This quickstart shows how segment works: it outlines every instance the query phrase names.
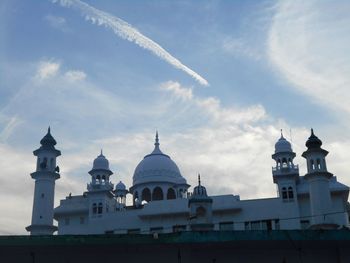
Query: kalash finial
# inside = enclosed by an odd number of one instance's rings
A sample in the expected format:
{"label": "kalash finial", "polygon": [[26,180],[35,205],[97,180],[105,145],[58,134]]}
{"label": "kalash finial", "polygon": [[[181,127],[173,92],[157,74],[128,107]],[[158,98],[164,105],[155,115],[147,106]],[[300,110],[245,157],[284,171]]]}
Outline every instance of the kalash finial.
{"label": "kalash finial", "polygon": [[198,172],[198,185],[200,186],[201,185],[200,174]]}
{"label": "kalash finial", "polygon": [[283,129],[280,129],[281,137],[282,138],[284,138],[283,133]]}
{"label": "kalash finial", "polygon": [[314,132],[312,127],[311,130],[311,135],[314,135]]}
{"label": "kalash finial", "polygon": [[48,128],[48,134],[50,134],[50,125]]}
{"label": "kalash finial", "polygon": [[155,141],[155,145],[157,148],[160,144],[159,145],[159,140],[158,131],[156,131]]}
{"label": "kalash finial", "polygon": [[103,156],[103,149],[101,147],[100,156]]}

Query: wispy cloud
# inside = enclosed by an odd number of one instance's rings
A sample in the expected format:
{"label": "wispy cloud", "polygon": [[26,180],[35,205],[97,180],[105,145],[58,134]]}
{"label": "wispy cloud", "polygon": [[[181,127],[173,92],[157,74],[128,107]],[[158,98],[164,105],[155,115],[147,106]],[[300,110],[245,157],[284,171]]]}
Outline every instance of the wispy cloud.
{"label": "wispy cloud", "polygon": [[9,119],[6,123],[4,127],[0,133],[0,142],[3,142],[7,140],[14,130],[21,122],[20,118],[18,116],[14,116],[10,118]]}
{"label": "wispy cloud", "polygon": [[85,79],[86,77],[86,73],[82,71],[78,70],[70,70],[65,73],[65,77],[70,81],[81,81]]}
{"label": "wispy cloud", "polygon": [[283,77],[288,80],[292,87],[312,98],[312,100],[324,106],[340,112],[350,113],[350,94],[349,90],[350,84],[350,58],[348,54],[350,53],[350,5],[339,2],[335,5],[333,1],[315,1],[288,0],[278,2],[275,7],[275,12],[269,32],[267,46],[267,53],[272,64]]}
{"label": "wispy cloud", "polygon": [[250,45],[241,38],[234,38],[228,37],[223,40],[222,47],[224,51],[235,56],[245,56],[252,59],[256,60],[260,60],[262,56],[256,51],[252,48],[248,46]]}
{"label": "wispy cloud", "polygon": [[52,27],[56,29],[58,29],[64,32],[70,31],[67,25],[66,19],[64,17],[52,15],[53,14],[49,14],[44,17],[44,18],[49,24]]}
{"label": "wispy cloud", "polygon": [[98,25],[102,25],[113,30],[116,35],[124,39],[134,43],[141,47],[150,51],[154,54],[160,58],[164,60],[173,66],[187,73],[202,85],[209,85],[208,81],[201,76],[197,73],[185,65],[179,60],[173,56],[167,51],[157,43],[144,35],[131,25],[121,19],[106,12],[97,9],[81,1],[77,0],[53,0],[53,2],[59,2],[62,6],[76,9],[80,11],[84,14],[86,19],[91,21],[93,23]]}
{"label": "wispy cloud", "polygon": [[60,67],[60,63],[51,61],[41,61],[39,64],[36,76],[37,79],[42,80],[52,77],[54,77],[59,71]]}

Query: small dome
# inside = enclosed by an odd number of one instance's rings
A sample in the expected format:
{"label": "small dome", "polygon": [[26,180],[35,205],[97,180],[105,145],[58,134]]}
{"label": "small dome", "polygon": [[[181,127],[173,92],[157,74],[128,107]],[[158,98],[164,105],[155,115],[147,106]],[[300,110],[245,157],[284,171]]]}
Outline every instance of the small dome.
{"label": "small dome", "polygon": [[199,174],[198,177],[198,186],[195,187],[193,193],[192,197],[206,197],[208,196],[206,190],[206,188],[205,187],[201,185],[200,176]]}
{"label": "small dome", "polygon": [[306,144],[305,144],[308,149],[316,149],[321,147],[322,146],[322,142],[318,137],[314,135],[313,129],[311,129],[311,134],[307,141],[306,140]]}
{"label": "small dome", "polygon": [[102,153],[102,151],[101,149],[101,153],[93,162],[93,168],[91,169],[96,170],[109,170],[109,163],[108,161]]}
{"label": "small dome", "polygon": [[115,190],[126,190],[126,188],[125,184],[121,181],[116,185]]}
{"label": "small dome", "polygon": [[177,165],[169,156],[165,154],[160,150],[159,145],[158,133],[156,133],[155,147],[151,154],[146,155],[142,161],[138,164],[134,172],[133,179],[133,185],[144,183],[153,182],[168,182],[176,184],[187,184],[185,178],[183,178]]}
{"label": "small dome", "polygon": [[286,152],[292,152],[292,148],[290,142],[287,141],[283,136],[282,132],[281,131],[281,136],[279,140],[276,142],[275,147],[275,153]]}
{"label": "small dome", "polygon": [[57,143],[53,137],[52,136],[50,132],[50,128],[49,126],[47,134],[41,139],[40,144],[44,147],[49,147],[54,148],[54,147]]}

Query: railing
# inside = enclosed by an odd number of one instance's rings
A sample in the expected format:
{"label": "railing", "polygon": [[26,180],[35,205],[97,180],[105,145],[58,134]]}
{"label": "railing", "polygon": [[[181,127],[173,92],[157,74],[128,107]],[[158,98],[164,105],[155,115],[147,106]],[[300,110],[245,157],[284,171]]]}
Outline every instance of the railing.
{"label": "railing", "polygon": [[279,167],[275,166],[277,167],[272,167],[272,172],[275,173],[279,172],[284,173],[294,173],[299,171],[299,166],[297,165],[290,165],[292,166],[288,166],[282,167],[284,166]]}

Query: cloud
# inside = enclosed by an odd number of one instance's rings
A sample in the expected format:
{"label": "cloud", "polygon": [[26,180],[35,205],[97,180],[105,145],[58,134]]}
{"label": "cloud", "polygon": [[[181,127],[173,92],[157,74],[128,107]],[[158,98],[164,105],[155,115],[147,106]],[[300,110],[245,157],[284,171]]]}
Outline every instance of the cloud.
{"label": "cloud", "polygon": [[261,60],[262,56],[256,51],[252,48],[248,46],[250,45],[243,40],[244,39],[238,38],[234,38],[228,37],[223,40],[222,46],[223,50],[230,54],[237,56],[245,56],[254,60]]}
{"label": "cloud", "polygon": [[59,72],[60,67],[60,63],[56,62],[48,61],[41,61],[39,64],[36,75],[36,78],[39,80],[43,80],[48,78],[53,77]]}
{"label": "cloud", "polygon": [[65,73],[65,78],[66,76],[67,80],[72,81],[81,81],[85,79],[86,77],[86,73],[82,71],[76,70],[70,70]]}
{"label": "cloud", "polygon": [[80,11],[84,14],[86,19],[91,21],[91,22],[100,26],[102,25],[108,28],[112,29],[115,34],[123,39],[133,42],[137,45],[152,52],[154,54],[160,58],[164,60],[173,66],[185,72],[201,84],[206,86],[210,84],[204,78],[194,71],[185,65],[179,60],[173,56],[167,51],[157,43],[152,40],[140,32],[135,28],[123,20],[110,14],[97,9],[81,1],[77,0],[55,0],[52,2],[59,2],[62,6],[76,9]]}
{"label": "cloud", "polygon": [[313,101],[338,112],[346,112],[347,116],[350,112],[350,94],[349,90],[350,82],[350,58],[348,55],[350,52],[350,19],[349,15],[350,9],[350,5],[340,2],[336,4],[332,1],[316,1],[289,0],[278,2],[275,7],[275,13],[269,31],[267,46],[267,53],[270,60],[275,69],[290,83],[293,88],[310,97]]}
{"label": "cloud", "polygon": [[0,142],[4,142],[5,141],[9,138],[13,131],[21,122],[20,118],[17,116],[13,116],[8,119],[6,124],[5,126],[0,133]]}
{"label": "cloud", "polygon": [[172,92],[175,96],[180,98],[184,100],[190,100],[193,98],[193,94],[192,89],[181,87],[180,83],[171,81],[167,81],[169,82],[162,83],[159,87],[163,90]]}
{"label": "cloud", "polygon": [[49,14],[44,17],[44,18],[49,24],[52,27],[56,29],[58,29],[64,32],[70,31],[67,25],[66,19],[63,17],[57,16],[50,14]]}

